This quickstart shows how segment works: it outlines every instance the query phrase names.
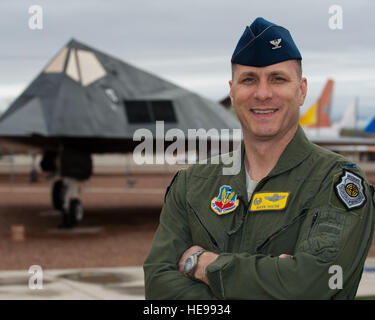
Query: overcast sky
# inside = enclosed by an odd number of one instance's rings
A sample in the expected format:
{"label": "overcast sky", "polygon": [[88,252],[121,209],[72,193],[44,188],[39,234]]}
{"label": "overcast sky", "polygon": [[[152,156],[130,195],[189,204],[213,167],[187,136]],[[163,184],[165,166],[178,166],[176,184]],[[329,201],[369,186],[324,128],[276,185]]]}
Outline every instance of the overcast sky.
{"label": "overcast sky", "polygon": [[[6,107],[42,69],[48,62],[72,37],[86,44],[167,79],[213,100],[218,100],[228,95],[228,81],[230,77],[230,59],[235,46],[245,27],[259,16],[288,28],[303,56],[303,71],[308,80],[309,88],[304,110],[317,98],[327,78],[333,78],[335,82],[333,105],[333,115],[336,119],[358,96],[361,116],[375,116],[375,0],[337,1],[323,0],[309,1],[293,0],[273,1],[233,0],[229,1],[207,0],[92,0],[80,1],[32,0],[0,0],[0,110]],[[30,5],[40,5],[43,10],[43,30],[33,30],[29,28],[29,20],[32,15],[28,12]],[[333,5],[340,5],[343,11],[343,29],[330,29],[328,22],[331,16],[328,9]]]}

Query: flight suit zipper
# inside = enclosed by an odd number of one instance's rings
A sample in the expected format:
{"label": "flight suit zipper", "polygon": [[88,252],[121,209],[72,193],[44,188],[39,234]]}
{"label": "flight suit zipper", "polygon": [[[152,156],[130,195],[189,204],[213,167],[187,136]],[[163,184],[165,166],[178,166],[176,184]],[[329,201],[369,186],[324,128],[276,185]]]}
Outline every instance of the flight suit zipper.
{"label": "flight suit zipper", "polygon": [[316,212],[313,217],[312,219],[312,223],[311,224],[310,229],[312,229],[315,223],[318,216],[318,212]]}
{"label": "flight suit zipper", "polygon": [[319,215],[319,214],[317,211],[313,216],[312,221],[311,223],[309,232],[308,237],[309,238],[313,228]]}
{"label": "flight suit zipper", "polygon": [[249,215],[252,215],[249,210],[255,193],[264,186],[264,185],[269,179],[269,177],[265,177],[259,182],[253,191],[253,192],[247,206],[245,206],[246,210],[243,214],[244,215],[243,222],[243,233],[241,237],[240,251],[242,251],[246,250],[248,246],[247,241],[250,239],[247,239],[248,235],[246,231],[246,227],[248,224],[250,219]]}

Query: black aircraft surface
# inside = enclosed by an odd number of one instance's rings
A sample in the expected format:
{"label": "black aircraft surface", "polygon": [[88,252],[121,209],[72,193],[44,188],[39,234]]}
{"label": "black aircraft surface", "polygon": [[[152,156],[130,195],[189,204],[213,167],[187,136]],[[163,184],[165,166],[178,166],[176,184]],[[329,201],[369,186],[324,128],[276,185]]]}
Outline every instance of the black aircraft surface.
{"label": "black aircraft surface", "polygon": [[106,153],[131,153],[139,142],[132,139],[136,129],[142,128],[150,130],[156,136],[155,121],[163,121],[165,131],[175,128],[182,130],[186,136],[189,129],[240,129],[239,123],[232,114],[220,105],[161,78],[83,44],[75,40],[70,40],[55,56],[42,71],[0,117],[0,148],[6,148],[10,154],[34,149],[43,154],[41,165],[42,170],[54,173],[58,177],[53,184],[52,193],[53,207],[62,211],[63,227],[75,226],[83,217],[82,206],[78,198],[77,185],[80,181],[89,179],[93,172],[92,155]]}

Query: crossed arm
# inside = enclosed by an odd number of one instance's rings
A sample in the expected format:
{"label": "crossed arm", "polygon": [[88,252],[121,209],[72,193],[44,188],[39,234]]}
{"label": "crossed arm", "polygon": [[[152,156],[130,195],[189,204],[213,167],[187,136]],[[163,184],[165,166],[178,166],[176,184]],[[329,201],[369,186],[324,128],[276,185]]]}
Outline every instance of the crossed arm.
{"label": "crossed arm", "polygon": [[[198,257],[198,261],[194,276],[197,280],[201,281],[207,285],[209,285],[208,279],[206,273],[206,267],[217,259],[219,255],[213,252],[206,251]],[[184,273],[184,265],[187,258],[194,253],[205,248],[195,245],[185,251],[182,255],[178,263],[179,272]],[[281,254],[278,258],[283,258],[292,257],[291,255],[285,254]]]}

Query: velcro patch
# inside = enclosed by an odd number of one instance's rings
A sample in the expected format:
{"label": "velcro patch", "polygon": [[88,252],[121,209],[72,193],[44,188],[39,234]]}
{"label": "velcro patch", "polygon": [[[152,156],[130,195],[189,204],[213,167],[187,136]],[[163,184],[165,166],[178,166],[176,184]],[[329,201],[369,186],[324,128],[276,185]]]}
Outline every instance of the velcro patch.
{"label": "velcro patch", "polygon": [[251,205],[249,211],[266,211],[281,210],[285,208],[290,194],[289,192],[259,192],[254,194],[252,200]]}
{"label": "velcro patch", "polygon": [[356,169],[357,167],[355,163],[344,163],[340,165],[342,166],[341,167],[344,169]]}
{"label": "velcro patch", "polygon": [[349,171],[345,170],[343,174],[339,179],[334,188],[337,196],[345,206],[347,210],[357,209],[362,207],[366,202],[366,197],[364,189],[363,180],[361,177]]}

